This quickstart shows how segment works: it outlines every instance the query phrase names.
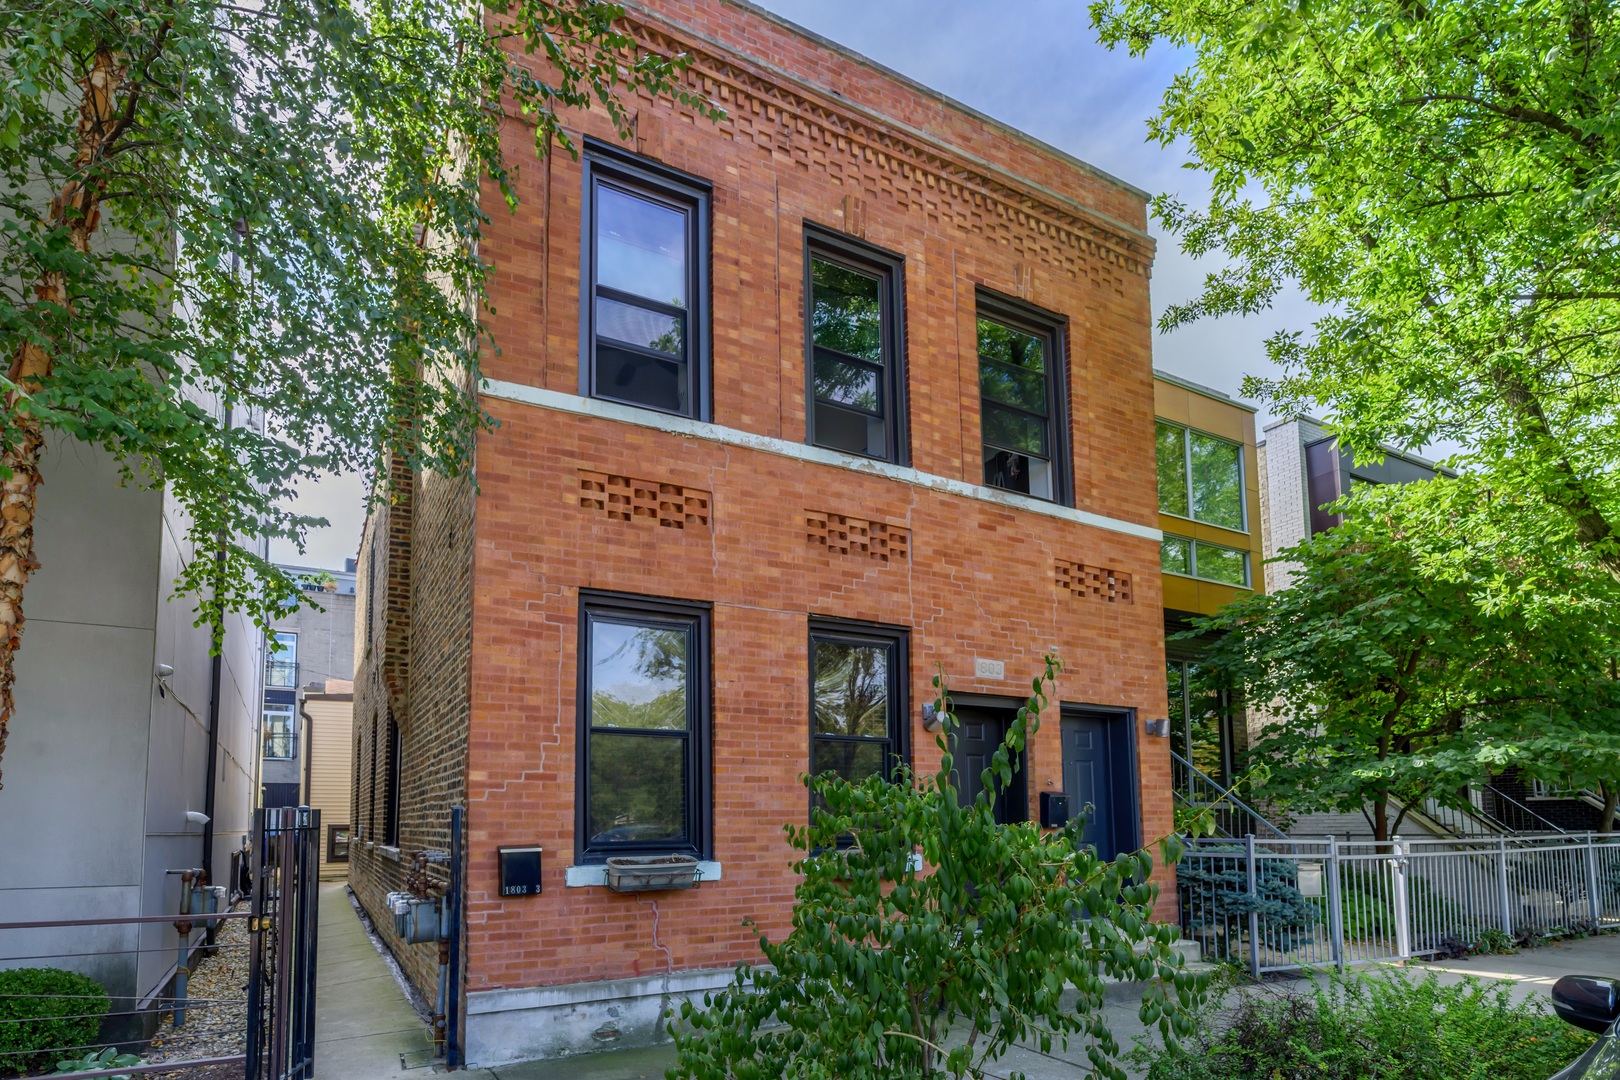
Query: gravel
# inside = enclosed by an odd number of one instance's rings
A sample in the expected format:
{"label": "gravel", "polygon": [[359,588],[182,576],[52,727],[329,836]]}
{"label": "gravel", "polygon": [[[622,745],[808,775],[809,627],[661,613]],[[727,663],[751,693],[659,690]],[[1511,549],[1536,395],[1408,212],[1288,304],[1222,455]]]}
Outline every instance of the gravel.
{"label": "gravel", "polygon": [[[193,963],[186,996],[196,1002],[186,1007],[184,1025],[176,1028],[173,1013],[167,1013],[143,1058],[148,1063],[193,1060],[244,1054],[246,1037],[246,997],[249,978],[250,938],[244,918],[225,921],[216,938],[216,949],[204,953]],[[161,1080],[241,1080],[244,1068],[240,1064],[179,1068],[173,1071],[146,1075]],[[237,904],[232,911],[245,910],[245,902]]]}

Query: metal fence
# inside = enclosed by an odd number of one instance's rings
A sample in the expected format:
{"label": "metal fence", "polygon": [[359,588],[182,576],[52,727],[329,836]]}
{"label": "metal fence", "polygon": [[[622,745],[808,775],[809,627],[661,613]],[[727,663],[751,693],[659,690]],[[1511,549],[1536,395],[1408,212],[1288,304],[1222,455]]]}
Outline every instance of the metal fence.
{"label": "metal fence", "polygon": [[1200,944],[1205,959],[1241,965],[1257,977],[1268,972],[1445,955],[1515,940],[1620,929],[1620,836],[1593,834],[1510,836],[1380,842],[1257,838],[1250,834],[1239,840],[1190,841],[1177,873],[1183,936]]}

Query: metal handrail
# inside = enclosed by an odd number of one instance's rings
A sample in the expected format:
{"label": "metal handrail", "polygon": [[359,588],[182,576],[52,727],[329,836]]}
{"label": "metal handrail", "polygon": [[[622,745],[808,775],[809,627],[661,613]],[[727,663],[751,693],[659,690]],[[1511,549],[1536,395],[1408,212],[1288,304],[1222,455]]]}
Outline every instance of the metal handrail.
{"label": "metal handrail", "polygon": [[[1492,785],[1484,789],[1492,797],[1510,806],[1530,820],[1544,827],[1542,831],[1564,834],[1568,832]],[[1482,813],[1492,820],[1500,822],[1511,831],[1516,832],[1532,831],[1519,828],[1515,828],[1502,821],[1500,817],[1480,808]]]}
{"label": "metal handrail", "polygon": [[[1260,827],[1246,830],[1260,836],[1263,830],[1269,832],[1273,838],[1286,839],[1287,835],[1257,811],[1245,803],[1186,759],[1172,750],[1171,754],[1173,767],[1179,766],[1187,781],[1185,792],[1180,785],[1174,785],[1173,796],[1185,805],[1195,808],[1219,804],[1226,805],[1249,819],[1252,824]],[[1200,786],[1212,794],[1214,798],[1200,799],[1196,790]],[[1228,836],[1232,835],[1231,830],[1227,828]]]}

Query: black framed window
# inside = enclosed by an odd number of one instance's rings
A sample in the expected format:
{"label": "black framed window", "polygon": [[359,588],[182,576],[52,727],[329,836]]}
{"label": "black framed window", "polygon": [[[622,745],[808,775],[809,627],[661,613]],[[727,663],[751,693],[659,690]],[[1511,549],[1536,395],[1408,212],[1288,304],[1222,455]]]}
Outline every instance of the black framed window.
{"label": "black framed window", "polygon": [[977,345],[981,400],[981,424],[984,484],[1064,504],[1070,503],[1063,326],[1062,319],[1003,298],[983,293],[978,296]]}
{"label": "black framed window", "polygon": [[327,825],[326,861],[330,863],[345,863],[349,861],[350,826],[346,824]]}
{"label": "black framed window", "polygon": [[386,767],[383,842],[386,846],[397,846],[399,842],[401,743],[398,724],[390,714],[387,726]]}
{"label": "black framed window", "polygon": [[805,294],[809,393],[808,436],[811,444],[903,464],[906,449],[903,341],[903,259],[806,224]]}
{"label": "black framed window", "polygon": [[370,755],[367,826],[367,840],[375,841],[377,833],[377,795],[379,784],[378,764],[379,760],[379,723],[377,717],[374,713],[370,734]]}
{"label": "black framed window", "polygon": [[708,844],[709,611],[705,604],[588,594],[583,598],[580,625],[579,758],[576,856],[582,861],[600,861],[611,855],[641,852],[706,855]]}
{"label": "black framed window", "polygon": [[818,621],[811,623],[809,643],[810,666],[811,776],[831,771],[855,783],[875,774],[891,779],[898,765],[909,759],[907,632],[898,628]]}
{"label": "black framed window", "polygon": [[704,420],[707,413],[709,187],[702,182],[600,144],[588,144],[585,159],[585,197],[581,321],[583,393]]}

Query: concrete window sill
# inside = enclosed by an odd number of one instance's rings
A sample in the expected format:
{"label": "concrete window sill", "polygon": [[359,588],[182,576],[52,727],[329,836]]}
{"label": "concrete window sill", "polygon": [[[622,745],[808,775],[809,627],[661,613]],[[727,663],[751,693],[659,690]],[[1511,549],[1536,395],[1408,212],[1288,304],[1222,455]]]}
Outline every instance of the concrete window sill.
{"label": "concrete window sill", "polygon": [[396,863],[400,861],[401,856],[399,848],[394,846],[377,845],[375,849],[380,856]]}
{"label": "concrete window sill", "polygon": [[[565,867],[565,885],[569,888],[596,887],[607,887],[607,867],[603,865],[580,865]],[[698,885],[705,885],[722,879],[722,864],[714,861],[699,861],[698,866]]]}

